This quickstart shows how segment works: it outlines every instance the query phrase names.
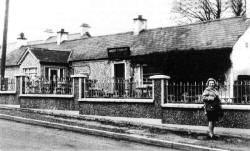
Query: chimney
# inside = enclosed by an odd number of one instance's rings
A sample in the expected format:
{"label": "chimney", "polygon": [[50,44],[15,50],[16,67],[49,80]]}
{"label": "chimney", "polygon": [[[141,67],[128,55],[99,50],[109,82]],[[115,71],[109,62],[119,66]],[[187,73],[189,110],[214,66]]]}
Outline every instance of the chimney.
{"label": "chimney", "polygon": [[25,38],[25,36],[23,32],[21,32],[18,36],[17,41],[17,45],[20,46],[27,45],[27,38]]}
{"label": "chimney", "polygon": [[246,5],[245,3],[246,7],[246,17],[249,18],[250,18],[250,1],[249,0],[245,0]]}
{"label": "chimney", "polygon": [[44,30],[44,34],[43,34],[45,42],[48,38],[49,38],[56,35],[53,34],[55,34],[52,29],[47,28],[47,29]]}
{"label": "chimney", "polygon": [[147,20],[142,17],[142,15],[138,15],[138,18],[134,18],[134,30],[133,28],[134,35],[138,35],[141,31],[146,30],[147,26]]}
{"label": "chimney", "polygon": [[84,23],[82,24],[81,24],[80,28],[80,32],[81,36],[86,36],[91,37],[91,35],[89,33],[90,26],[88,24]]}
{"label": "chimney", "polygon": [[68,32],[65,32],[64,29],[62,29],[58,32],[57,33],[57,45],[60,45],[63,41],[68,40]]}

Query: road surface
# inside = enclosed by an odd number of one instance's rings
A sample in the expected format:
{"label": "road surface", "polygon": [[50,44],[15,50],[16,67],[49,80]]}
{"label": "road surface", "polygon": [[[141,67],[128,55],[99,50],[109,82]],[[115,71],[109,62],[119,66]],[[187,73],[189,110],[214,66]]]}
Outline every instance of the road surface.
{"label": "road surface", "polygon": [[86,135],[68,131],[66,131],[38,126],[36,126],[4,120],[0,119],[0,150],[9,151],[15,151],[19,150],[26,151],[57,151],[78,151],[82,150],[87,151],[98,151],[102,150],[107,151],[167,151],[165,150],[176,151],[173,149],[169,149],[130,142],[111,139],[102,137],[98,137],[90,135]]}

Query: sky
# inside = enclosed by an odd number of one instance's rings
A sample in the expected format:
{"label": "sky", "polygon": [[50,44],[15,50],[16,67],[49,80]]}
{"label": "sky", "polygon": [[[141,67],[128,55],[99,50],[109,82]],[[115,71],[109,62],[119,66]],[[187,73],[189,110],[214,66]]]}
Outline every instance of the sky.
{"label": "sky", "polygon": [[[15,42],[19,33],[24,32],[29,41],[34,40],[43,40],[45,33],[44,34],[45,29],[51,29],[56,32],[63,28],[70,33],[80,33],[80,24],[85,23],[90,24],[90,34],[93,36],[104,35],[123,32],[132,31],[133,27],[133,18],[135,18],[139,15],[143,15],[144,18],[147,19],[147,28],[154,28],[171,26],[175,24],[172,18],[171,13],[172,4],[174,0],[10,0],[9,11],[8,42]],[[4,20],[5,0],[0,0],[0,44],[2,44],[3,30]]]}

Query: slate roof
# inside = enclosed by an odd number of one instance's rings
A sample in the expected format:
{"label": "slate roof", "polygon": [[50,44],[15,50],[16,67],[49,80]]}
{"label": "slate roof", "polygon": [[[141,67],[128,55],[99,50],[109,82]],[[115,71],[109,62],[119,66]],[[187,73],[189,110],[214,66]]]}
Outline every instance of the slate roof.
{"label": "slate roof", "polygon": [[50,50],[38,48],[30,48],[30,50],[41,63],[53,63],[62,64],[66,64],[69,62],[67,61],[70,54],[70,51],[62,51]]}
{"label": "slate roof", "polygon": [[[68,34],[68,40],[80,39],[81,38],[81,34],[79,33],[75,33],[73,34]],[[56,42],[57,41],[56,37],[57,39],[57,36],[52,36],[48,38],[45,40],[45,43],[49,43]]]}
{"label": "slate roof", "polygon": [[117,34],[100,36],[77,40],[63,42],[60,46],[41,46],[50,49],[72,50],[72,53],[68,61],[86,60],[107,58],[107,48],[121,47],[125,46],[129,46],[131,49],[131,56],[143,55],[152,53],[161,52],[177,51],[200,50],[215,49],[228,48],[232,48],[239,38],[246,30],[250,24],[249,20],[241,17],[237,17],[233,18],[230,18],[212,21],[193,24],[161,28],[152,29],[146,30],[142,32],[138,35],[133,35],[133,32],[130,32]]}
{"label": "slate roof", "polygon": [[21,47],[18,49],[14,50],[11,52],[7,54],[6,59],[6,66],[16,66],[19,64],[17,64],[18,62],[21,58],[25,52],[27,48],[25,47]]}
{"label": "slate roof", "polygon": [[148,54],[162,52],[179,51],[198,50],[196,51],[212,49],[232,48],[239,38],[246,30],[250,24],[250,20],[245,18],[239,17],[233,17],[235,18],[230,18],[199,23],[179,26],[167,27],[163,28],[149,29],[142,32],[138,35],[133,35],[133,32],[129,32],[110,35],[99,36],[79,39],[68,41],[63,42],[61,45],[57,45],[55,42],[35,45],[32,45],[32,47],[47,49],[52,50],[68,51],[72,51],[69,60],[70,61],[87,60],[98,59],[102,59],[107,58],[107,48],[124,47],[130,47],[131,52],[131,56],[135,56]]}
{"label": "slate roof", "polygon": [[[239,38],[246,30],[249,25],[249,21],[243,18],[232,18],[213,21],[201,23],[170,27],[153,29],[142,31],[138,36],[134,36],[132,32],[114,35],[103,36],[92,38],[87,39],[79,42],[76,47],[73,47],[73,51],[69,59],[70,61],[83,60],[103,58],[107,58],[107,48],[112,47],[119,47],[126,45],[130,46],[131,50],[131,56],[143,55],[152,53],[161,52],[177,51],[200,50],[215,49],[228,48],[232,48]],[[73,42],[69,44],[77,43]]]}

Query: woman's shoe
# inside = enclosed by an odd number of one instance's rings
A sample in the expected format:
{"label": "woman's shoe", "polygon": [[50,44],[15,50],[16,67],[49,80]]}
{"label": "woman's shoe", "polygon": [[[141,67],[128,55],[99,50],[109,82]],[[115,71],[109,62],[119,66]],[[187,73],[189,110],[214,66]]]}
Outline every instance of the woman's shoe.
{"label": "woman's shoe", "polygon": [[210,133],[208,133],[208,135],[209,139],[213,139],[214,138],[214,134]]}

